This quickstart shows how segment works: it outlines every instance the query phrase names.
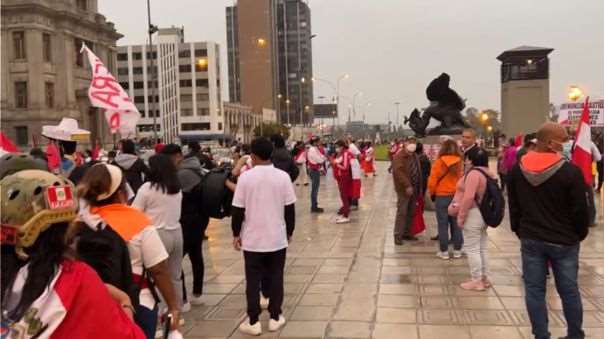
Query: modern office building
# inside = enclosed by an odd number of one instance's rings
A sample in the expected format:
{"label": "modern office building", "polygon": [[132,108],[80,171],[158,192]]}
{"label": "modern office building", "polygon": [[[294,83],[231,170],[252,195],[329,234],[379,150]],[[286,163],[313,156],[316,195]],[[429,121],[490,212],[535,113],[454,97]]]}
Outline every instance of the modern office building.
{"label": "modern office building", "polygon": [[1,11],[1,96],[0,103],[2,131],[17,144],[24,147],[43,144],[47,141],[40,137],[43,125],[56,125],[64,116],[78,120],[80,127],[91,131],[91,138],[100,140],[107,143],[111,142],[110,132],[101,109],[91,107],[87,92],[91,78],[91,72],[86,55],[79,53],[84,42],[105,64],[114,74],[116,41],[122,37],[105,17],[98,12],[97,0],[55,1],[23,0],[2,0]]}
{"label": "modern office building", "polygon": [[496,58],[501,62],[501,112],[503,131],[509,136],[534,132],[548,119],[550,106],[549,83],[549,60],[548,55],[554,50],[549,48],[526,46],[521,46],[504,52]]}
{"label": "modern office building", "polygon": [[[147,45],[118,46],[117,62],[119,82],[128,93],[141,113],[138,129],[139,137],[153,137],[155,132],[165,142],[217,139],[224,137],[224,123],[221,100],[219,46],[212,42],[185,42],[183,28],[159,28],[156,42],[151,48]],[[155,122],[156,132],[153,128]]]}
{"label": "modern office building", "polygon": [[311,20],[310,9],[307,3],[301,0],[238,0],[235,6],[226,8],[230,101],[252,106],[256,112],[264,108],[277,109],[280,122],[295,124],[312,123],[312,71]]}

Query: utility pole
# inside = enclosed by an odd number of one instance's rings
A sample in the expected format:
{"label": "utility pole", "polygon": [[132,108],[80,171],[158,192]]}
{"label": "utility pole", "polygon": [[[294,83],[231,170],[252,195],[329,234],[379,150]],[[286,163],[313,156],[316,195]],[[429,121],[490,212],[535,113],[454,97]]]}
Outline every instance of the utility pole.
{"label": "utility pole", "polygon": [[154,61],[157,56],[157,54],[154,58],[153,51],[153,46],[152,37],[154,33],[158,31],[158,28],[151,23],[151,19],[150,0],[147,0],[148,24],[148,32],[149,42],[148,49],[149,51],[147,55],[150,63],[149,66],[151,69],[151,83],[150,94],[151,98],[149,101],[149,107],[154,109],[149,109],[147,113],[152,112],[153,116],[153,126],[154,144],[158,143],[157,118],[157,113],[153,104],[155,101],[155,87],[158,87],[157,75],[157,71],[154,66]]}

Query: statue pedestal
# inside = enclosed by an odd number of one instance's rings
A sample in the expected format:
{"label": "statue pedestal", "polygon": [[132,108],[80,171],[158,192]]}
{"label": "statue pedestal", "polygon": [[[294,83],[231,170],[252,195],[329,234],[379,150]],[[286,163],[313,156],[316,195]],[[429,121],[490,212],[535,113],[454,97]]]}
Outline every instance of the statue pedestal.
{"label": "statue pedestal", "polygon": [[461,134],[456,134],[454,135],[429,135],[418,139],[421,143],[426,145],[439,144],[441,143],[441,137],[445,136],[453,138],[457,142],[461,141]]}

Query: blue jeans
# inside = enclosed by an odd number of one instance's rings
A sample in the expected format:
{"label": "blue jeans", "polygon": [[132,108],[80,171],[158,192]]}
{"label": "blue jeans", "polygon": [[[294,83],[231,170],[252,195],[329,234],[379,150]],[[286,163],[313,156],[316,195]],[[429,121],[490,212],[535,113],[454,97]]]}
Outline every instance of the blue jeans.
{"label": "blue jeans", "polygon": [[318,203],[317,198],[319,189],[320,181],[320,174],[319,170],[309,169],[309,174],[311,181],[311,209],[315,209],[318,208]]}
{"label": "blue jeans", "polygon": [[448,207],[453,200],[453,196],[436,196],[435,201],[435,206],[438,228],[438,234],[440,251],[444,252],[448,251],[449,243],[449,231],[450,231],[453,244],[455,250],[461,250],[463,243],[463,236],[461,231],[457,224],[456,218],[448,215]]}
{"label": "blue jeans", "polygon": [[536,339],[549,339],[547,306],[545,298],[546,294],[546,286],[547,262],[551,261],[557,291],[562,301],[563,311],[568,327],[567,339],[584,339],[585,335],[582,329],[583,315],[582,303],[577,281],[579,264],[578,260],[580,245],[567,246],[549,243],[537,240],[521,239],[521,248],[523,272],[523,278],[525,286],[525,300],[532,327],[532,332]]}

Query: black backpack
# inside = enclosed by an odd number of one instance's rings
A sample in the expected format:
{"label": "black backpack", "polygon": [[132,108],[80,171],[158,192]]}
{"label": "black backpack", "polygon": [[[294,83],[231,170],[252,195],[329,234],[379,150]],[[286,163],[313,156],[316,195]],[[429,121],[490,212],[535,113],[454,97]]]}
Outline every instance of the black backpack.
{"label": "black backpack", "polygon": [[494,228],[499,226],[504,218],[505,210],[505,199],[496,179],[493,178],[479,168],[473,168],[469,171],[475,170],[481,173],[486,179],[486,189],[482,201],[479,203],[477,196],[475,199],[485,223],[489,226]]}
{"label": "black backpack", "polygon": [[97,273],[103,282],[113,285],[128,294],[133,304],[138,306],[140,288],[133,280],[130,258],[126,242],[108,225],[98,230],[94,230],[82,223],[80,223],[76,246],[76,250],[78,258],[93,268]]}
{"label": "black backpack", "polygon": [[231,215],[231,208],[233,193],[226,187],[225,182],[230,175],[231,169],[227,167],[223,168],[219,168],[213,169],[203,177],[201,185],[202,185],[202,204],[204,212],[211,218],[222,219]]}

